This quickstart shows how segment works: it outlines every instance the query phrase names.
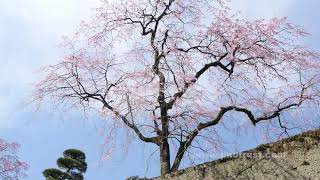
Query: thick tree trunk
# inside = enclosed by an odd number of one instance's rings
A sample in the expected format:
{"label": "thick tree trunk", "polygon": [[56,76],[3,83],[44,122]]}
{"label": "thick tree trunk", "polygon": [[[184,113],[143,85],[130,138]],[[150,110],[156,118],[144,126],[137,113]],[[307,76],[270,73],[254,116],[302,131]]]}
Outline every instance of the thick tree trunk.
{"label": "thick tree trunk", "polygon": [[170,151],[169,144],[167,139],[164,139],[162,142],[161,146],[160,144],[160,158],[161,172],[161,176],[165,175],[169,173],[170,173]]}

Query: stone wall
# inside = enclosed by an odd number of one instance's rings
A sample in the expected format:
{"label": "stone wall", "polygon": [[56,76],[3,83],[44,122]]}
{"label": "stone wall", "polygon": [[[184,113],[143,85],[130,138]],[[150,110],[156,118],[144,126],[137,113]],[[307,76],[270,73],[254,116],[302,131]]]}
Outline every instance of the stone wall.
{"label": "stone wall", "polygon": [[164,177],[151,178],[154,180],[206,180],[229,179],[310,179],[320,179],[320,130],[308,132],[286,139],[274,143],[262,145],[254,149],[211,162],[184,169]]}
{"label": "stone wall", "polygon": [[244,152],[240,154],[228,157],[215,161],[182,170],[164,177],[154,178],[156,180],[206,180],[229,179],[320,179],[320,130],[312,131],[299,135],[271,144],[262,145],[255,149]]}

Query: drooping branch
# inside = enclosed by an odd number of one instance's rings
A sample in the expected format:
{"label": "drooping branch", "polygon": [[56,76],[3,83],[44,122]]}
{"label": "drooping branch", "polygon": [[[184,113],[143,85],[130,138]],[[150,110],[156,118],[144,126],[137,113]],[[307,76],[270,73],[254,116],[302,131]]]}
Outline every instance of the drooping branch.
{"label": "drooping branch", "polygon": [[171,171],[173,171],[177,170],[181,162],[183,156],[186,151],[192,143],[192,142],[195,138],[200,132],[200,131],[204,129],[218,124],[226,113],[230,111],[235,111],[245,113],[254,126],[261,121],[270,120],[279,117],[281,112],[282,112],[293,107],[297,107],[302,103],[300,102],[298,103],[293,103],[284,107],[279,108],[268,115],[264,115],[259,117],[255,117],[251,111],[245,108],[237,107],[236,106],[222,107],[220,111],[216,117],[212,120],[205,123],[199,123],[195,129],[187,136],[185,141],[181,142],[175,158],[174,163],[171,169]]}
{"label": "drooping branch", "polygon": [[101,94],[89,94],[87,93],[85,97],[86,98],[90,98],[94,99],[103,103],[103,107],[108,109],[111,111],[124,122],[124,124],[128,126],[130,128],[135,132],[139,139],[145,142],[157,144],[159,144],[159,137],[148,137],[144,136],[137,126],[134,123],[134,121],[131,123],[126,116],[125,116],[121,114],[115,109],[105,100]]}
{"label": "drooping branch", "polygon": [[193,80],[189,82],[185,82],[183,87],[182,90],[174,94],[172,98],[167,104],[167,109],[172,109],[172,108],[174,104],[177,99],[182,97],[183,95],[188,89],[192,84],[196,83],[196,82],[201,76],[202,75],[211,67],[219,67],[231,74],[232,74],[233,69],[228,69],[226,65],[225,67],[220,61],[228,55],[228,53],[225,53],[224,55],[219,58],[219,60],[211,63],[205,64],[195,75]]}

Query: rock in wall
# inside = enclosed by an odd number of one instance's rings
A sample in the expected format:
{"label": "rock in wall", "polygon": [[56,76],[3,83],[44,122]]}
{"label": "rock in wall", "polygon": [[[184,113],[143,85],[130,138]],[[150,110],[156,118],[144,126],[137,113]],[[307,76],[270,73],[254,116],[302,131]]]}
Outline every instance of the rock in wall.
{"label": "rock in wall", "polygon": [[150,178],[154,180],[207,180],[230,179],[289,179],[287,180],[296,179],[320,179],[320,130],[311,131],[282,140],[274,143],[262,145],[254,149],[211,162],[184,169],[162,177]]}

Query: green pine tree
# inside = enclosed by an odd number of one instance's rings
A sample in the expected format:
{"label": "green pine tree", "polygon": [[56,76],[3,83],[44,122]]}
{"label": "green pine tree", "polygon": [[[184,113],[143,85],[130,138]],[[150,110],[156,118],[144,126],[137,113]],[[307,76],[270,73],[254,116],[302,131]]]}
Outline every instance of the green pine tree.
{"label": "green pine tree", "polygon": [[57,164],[60,169],[53,168],[47,169],[43,171],[43,174],[46,178],[46,180],[84,180],[83,173],[85,173],[87,169],[87,164],[85,161],[86,158],[85,155],[86,154],[81,151],[76,149],[68,149],[63,152],[63,157],[61,157],[57,160]]}

